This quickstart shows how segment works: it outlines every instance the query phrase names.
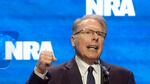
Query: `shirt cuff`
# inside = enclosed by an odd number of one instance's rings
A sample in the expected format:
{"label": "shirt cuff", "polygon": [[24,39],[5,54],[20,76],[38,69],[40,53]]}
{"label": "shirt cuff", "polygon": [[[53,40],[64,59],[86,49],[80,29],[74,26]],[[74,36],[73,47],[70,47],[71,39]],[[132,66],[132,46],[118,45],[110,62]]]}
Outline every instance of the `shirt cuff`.
{"label": "shirt cuff", "polygon": [[43,79],[48,79],[48,77],[46,75],[48,71],[46,70],[44,74],[42,74],[37,71],[37,67],[35,65],[34,69],[34,73],[42,79],[45,80]]}

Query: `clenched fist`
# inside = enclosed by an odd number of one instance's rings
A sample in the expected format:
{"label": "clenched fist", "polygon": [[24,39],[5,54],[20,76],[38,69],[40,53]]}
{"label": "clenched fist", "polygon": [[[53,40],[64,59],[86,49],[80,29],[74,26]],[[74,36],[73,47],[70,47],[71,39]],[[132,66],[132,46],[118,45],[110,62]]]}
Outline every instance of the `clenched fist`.
{"label": "clenched fist", "polygon": [[54,57],[53,54],[51,51],[42,51],[40,54],[40,56],[38,62],[36,66],[37,67],[37,71],[42,74],[45,73],[46,69],[48,68],[51,63],[51,62],[56,61],[55,55]]}

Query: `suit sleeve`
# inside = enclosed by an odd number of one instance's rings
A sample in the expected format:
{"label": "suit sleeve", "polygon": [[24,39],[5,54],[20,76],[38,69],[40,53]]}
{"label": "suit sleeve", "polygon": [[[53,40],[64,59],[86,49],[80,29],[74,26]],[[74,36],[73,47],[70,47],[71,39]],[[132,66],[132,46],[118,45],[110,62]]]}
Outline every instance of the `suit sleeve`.
{"label": "suit sleeve", "polygon": [[31,76],[27,82],[27,84],[47,84],[48,82],[48,80],[44,79],[43,79],[38,76],[33,72]]}

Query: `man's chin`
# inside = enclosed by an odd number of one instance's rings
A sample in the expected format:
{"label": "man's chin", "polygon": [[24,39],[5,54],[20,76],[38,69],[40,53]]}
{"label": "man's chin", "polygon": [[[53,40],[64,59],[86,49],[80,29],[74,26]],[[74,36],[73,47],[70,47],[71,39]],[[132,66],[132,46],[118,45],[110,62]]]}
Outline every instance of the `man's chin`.
{"label": "man's chin", "polygon": [[98,60],[100,58],[97,56],[89,56],[88,59],[91,60]]}

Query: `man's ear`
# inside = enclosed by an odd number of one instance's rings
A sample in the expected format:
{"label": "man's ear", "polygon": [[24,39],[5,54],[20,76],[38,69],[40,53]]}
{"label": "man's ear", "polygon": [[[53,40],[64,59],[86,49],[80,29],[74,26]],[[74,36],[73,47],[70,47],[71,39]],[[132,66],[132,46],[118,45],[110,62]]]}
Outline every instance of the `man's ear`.
{"label": "man's ear", "polygon": [[76,36],[72,35],[71,40],[72,45],[74,48],[75,44],[75,37]]}

